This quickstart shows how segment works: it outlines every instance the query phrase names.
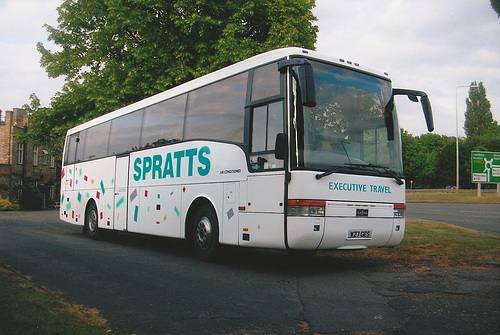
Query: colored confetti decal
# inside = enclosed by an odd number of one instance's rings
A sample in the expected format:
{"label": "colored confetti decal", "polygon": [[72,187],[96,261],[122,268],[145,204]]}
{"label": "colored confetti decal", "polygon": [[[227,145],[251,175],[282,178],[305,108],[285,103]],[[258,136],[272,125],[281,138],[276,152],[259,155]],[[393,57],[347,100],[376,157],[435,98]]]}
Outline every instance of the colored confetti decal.
{"label": "colored confetti decal", "polygon": [[117,208],[121,205],[122,205],[124,201],[124,197],[123,197],[119,199],[116,204],[116,208]]}
{"label": "colored confetti decal", "polygon": [[139,207],[136,205],[134,211],[134,221],[137,222],[138,216]]}
{"label": "colored confetti decal", "polygon": [[132,203],[137,196],[137,189],[133,189],[135,190],[130,194],[130,200]]}

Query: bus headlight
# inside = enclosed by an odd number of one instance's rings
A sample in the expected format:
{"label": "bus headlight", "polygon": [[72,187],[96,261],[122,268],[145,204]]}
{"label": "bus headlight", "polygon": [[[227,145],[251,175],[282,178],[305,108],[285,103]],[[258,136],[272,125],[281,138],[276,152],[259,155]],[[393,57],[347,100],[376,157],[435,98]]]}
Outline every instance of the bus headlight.
{"label": "bus headlight", "polygon": [[287,213],[288,216],[297,216],[318,217],[325,217],[325,211],[326,201],[310,200],[288,200],[288,204]]}

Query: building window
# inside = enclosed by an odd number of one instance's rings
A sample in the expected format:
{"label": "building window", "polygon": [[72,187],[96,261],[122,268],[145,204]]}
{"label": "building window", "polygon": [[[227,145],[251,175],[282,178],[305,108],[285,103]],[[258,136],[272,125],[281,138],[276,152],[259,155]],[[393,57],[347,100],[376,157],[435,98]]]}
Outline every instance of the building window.
{"label": "building window", "polygon": [[54,199],[55,197],[54,186],[49,186],[49,195],[50,199]]}
{"label": "building window", "polygon": [[33,149],[33,166],[38,166],[38,148],[36,145]]}
{"label": "building window", "polygon": [[22,198],[22,192],[23,180],[21,179],[20,178],[17,182],[15,189],[16,190],[14,196],[15,196],[15,200],[21,200]]}
{"label": "building window", "polygon": [[49,154],[47,150],[42,150],[42,160],[41,164],[46,166],[48,163],[48,156]]}
{"label": "building window", "polygon": [[17,161],[18,164],[23,164],[24,160],[24,144],[22,143],[18,143]]}
{"label": "building window", "polygon": [[51,168],[55,168],[55,162],[56,158],[55,156],[51,156],[50,159],[50,166]]}

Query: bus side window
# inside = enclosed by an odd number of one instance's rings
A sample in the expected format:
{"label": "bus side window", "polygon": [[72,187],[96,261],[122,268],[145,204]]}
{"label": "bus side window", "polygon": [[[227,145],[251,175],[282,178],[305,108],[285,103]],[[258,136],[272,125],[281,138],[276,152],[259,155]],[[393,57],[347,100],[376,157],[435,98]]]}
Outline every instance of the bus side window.
{"label": "bus side window", "polygon": [[67,147],[65,155],[64,164],[65,165],[73,164],[75,161],[76,150],[79,136],[79,133],[75,133],[77,134],[70,135],[67,140],[67,144],[66,145]]}
{"label": "bus side window", "polygon": [[276,63],[270,63],[270,64],[256,68],[254,71],[251,96],[251,101],[256,101],[274,96],[279,96],[281,92],[280,77],[280,73],[276,69]]}
{"label": "bus side window", "polygon": [[110,130],[108,150],[108,155],[113,155],[133,151],[138,149],[138,146],[141,130],[143,110],[139,110],[112,120]]}
{"label": "bus side window", "polygon": [[82,131],[80,131],[76,148],[76,153],[75,162],[81,162],[85,161],[84,155],[86,140],[88,129]]}
{"label": "bus side window", "polygon": [[284,167],[284,161],[276,159],[274,154],[275,150],[275,143],[277,134],[283,132],[283,101],[278,101],[266,105],[253,108],[252,117],[252,132],[250,162],[252,170],[259,170],[278,169]]}
{"label": "bus side window", "polygon": [[142,126],[142,133],[140,143],[141,148],[147,148],[181,141],[183,137],[183,133],[184,113],[186,104],[187,94],[185,94],[166,100],[145,108]]}
{"label": "bus side window", "polygon": [[[85,132],[87,133],[86,136],[84,148],[83,147],[82,161],[92,160],[104,157],[107,155],[108,142],[110,126],[111,122],[109,121],[89,128]],[[80,146],[83,144],[82,138],[79,143],[78,151],[80,150]],[[102,142],[97,139],[106,139]]]}
{"label": "bus side window", "polygon": [[248,72],[239,74],[189,92],[186,110],[184,128],[184,140],[195,139],[209,139],[241,143],[244,141],[244,126],[245,104],[247,85]]}

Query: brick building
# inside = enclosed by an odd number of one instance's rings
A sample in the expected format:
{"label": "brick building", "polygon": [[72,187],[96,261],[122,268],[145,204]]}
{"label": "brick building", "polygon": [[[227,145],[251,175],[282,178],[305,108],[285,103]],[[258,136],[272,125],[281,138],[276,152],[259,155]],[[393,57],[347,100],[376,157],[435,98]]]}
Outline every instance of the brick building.
{"label": "brick building", "polygon": [[28,129],[29,123],[29,117],[26,111],[15,107],[12,111],[0,112],[0,194],[3,198],[7,198],[12,201],[21,200],[22,196],[22,188],[19,186],[33,186],[39,189],[44,194],[45,204],[48,205],[51,199],[58,202],[60,190],[60,182],[61,160],[60,153],[52,152],[50,148],[46,148],[38,146],[30,142],[19,142],[13,134],[23,133]]}

